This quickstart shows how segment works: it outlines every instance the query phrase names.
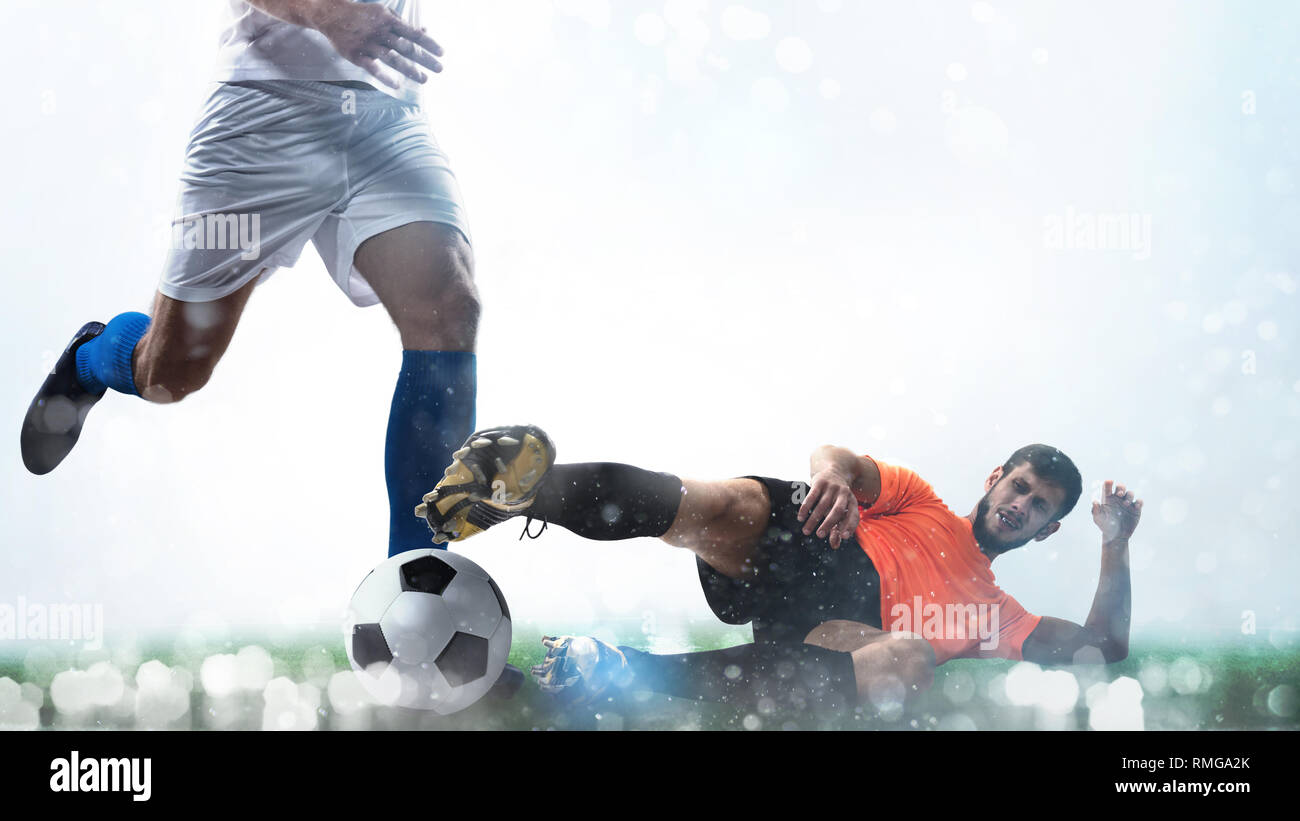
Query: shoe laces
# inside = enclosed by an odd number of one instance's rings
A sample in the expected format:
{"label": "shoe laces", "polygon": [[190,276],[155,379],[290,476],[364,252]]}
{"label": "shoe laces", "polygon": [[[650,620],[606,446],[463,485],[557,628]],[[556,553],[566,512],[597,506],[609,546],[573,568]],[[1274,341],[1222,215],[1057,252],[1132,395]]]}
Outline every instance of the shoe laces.
{"label": "shoe laces", "polygon": [[519,538],[521,542],[526,535],[530,540],[539,538],[547,529],[548,523],[545,518],[541,519],[542,526],[535,533],[531,532],[531,524],[534,520],[532,516],[527,516],[524,529]]}

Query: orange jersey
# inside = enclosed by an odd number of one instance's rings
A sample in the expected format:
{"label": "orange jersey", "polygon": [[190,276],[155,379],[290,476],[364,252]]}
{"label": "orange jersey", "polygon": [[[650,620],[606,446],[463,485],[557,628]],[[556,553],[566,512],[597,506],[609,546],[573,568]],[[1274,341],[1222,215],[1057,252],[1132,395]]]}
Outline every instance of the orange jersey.
{"label": "orange jersey", "polygon": [[1041,621],[996,585],[990,559],[981,552],[973,535],[971,522],[950,510],[929,485],[911,470],[873,460],[880,470],[881,494],[870,507],[860,503],[860,522],[856,531],[856,542],[865,550],[878,572],[881,584],[881,623],[884,630],[916,632],[931,643],[939,664],[956,657],[1021,659],[1021,645]]}

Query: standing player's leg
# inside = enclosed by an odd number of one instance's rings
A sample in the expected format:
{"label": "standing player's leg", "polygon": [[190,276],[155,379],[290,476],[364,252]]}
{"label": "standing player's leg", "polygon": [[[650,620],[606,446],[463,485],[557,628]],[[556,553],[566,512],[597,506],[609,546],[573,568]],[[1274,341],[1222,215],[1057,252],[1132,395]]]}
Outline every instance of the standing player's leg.
{"label": "standing player's leg", "polygon": [[474,430],[476,390],[476,338],[480,307],[473,279],[472,249],[461,231],[448,224],[422,221],[409,223],[366,239],[357,249],[353,262],[397,325],[403,349],[403,361],[391,405],[385,449],[385,469],[390,505],[389,555],[429,545],[430,535],[425,523],[411,514],[423,494],[439,480],[452,452]]}
{"label": "standing player's leg", "polygon": [[105,325],[90,322],[79,331],[33,400],[24,419],[21,437],[22,454],[28,470],[39,475],[50,472],[64,459],[77,442],[88,413],[109,389],[158,403],[176,402],[205,385],[230,341],[256,279],[231,294],[209,302],[185,302],[157,293],[152,316],[137,312],[120,313]]}
{"label": "standing player's leg", "polygon": [[117,316],[106,325],[91,322],[77,334],[32,403],[22,428],[23,461],[34,473],[45,473],[57,466],[76,443],[88,411],[109,389],[158,402],[175,402],[203,386],[228,345],[255,283],[277,267],[293,266],[305,244],[347,191],[345,165],[338,148],[347,135],[350,119],[340,116],[336,105],[271,89],[271,84],[222,84],[213,89],[190,136],[172,228],[172,246],[164,267],[152,316],[133,312]]}

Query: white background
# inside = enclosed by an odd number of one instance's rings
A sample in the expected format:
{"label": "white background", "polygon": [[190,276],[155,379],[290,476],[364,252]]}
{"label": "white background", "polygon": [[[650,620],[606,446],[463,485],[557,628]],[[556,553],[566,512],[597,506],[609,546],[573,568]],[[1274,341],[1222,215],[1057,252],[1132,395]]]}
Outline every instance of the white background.
{"label": "white background", "polygon": [[[975,505],[986,473],[1022,443],[1052,442],[1077,460],[1089,489],[1107,477],[1138,487],[1148,506],[1132,548],[1135,638],[1238,639],[1243,610],[1255,611],[1261,632],[1287,642],[1296,629],[1296,426],[1300,403],[1296,348],[1296,8],[1288,4],[748,2],[515,2],[425,2],[422,17],[446,50],[446,71],[428,82],[424,102],[466,194],[485,309],[479,346],[479,424],[535,422],[553,434],[562,461],[619,460],[702,479],[756,473],[802,479],[814,446],[836,443],[915,467],[960,514]],[[382,308],[356,309],[334,288],[313,250],[257,291],[227,356],[207,389],[171,408],[111,395],[92,412],[82,443],[53,475],[33,478],[21,467],[17,433],[32,392],[80,323],[150,306],[188,131],[206,95],[224,3],[15,1],[0,5],[7,84],[0,140],[7,185],[0,211],[4,287],[0,369],[11,436],[0,439],[0,600],[102,602],[110,636],[200,625],[262,626],[332,623],[358,581],[387,551],[382,439],[401,346]],[[587,544],[559,529],[520,544],[512,523],[463,546],[499,580],[518,619],[592,631],[614,619],[709,620],[690,556],[654,542]],[[1033,612],[1083,620],[1095,589],[1099,541],[1084,500],[1055,537],[997,560],[998,581]],[[1049,249],[1044,221],[1067,212],[1151,215],[1151,252]]]}

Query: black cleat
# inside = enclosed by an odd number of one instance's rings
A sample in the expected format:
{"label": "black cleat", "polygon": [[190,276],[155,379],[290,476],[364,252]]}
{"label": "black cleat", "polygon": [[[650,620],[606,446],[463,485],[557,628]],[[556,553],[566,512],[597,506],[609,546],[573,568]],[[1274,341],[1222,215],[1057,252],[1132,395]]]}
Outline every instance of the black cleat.
{"label": "black cleat", "polygon": [[555,461],[555,447],[545,432],[535,426],[521,425],[479,431],[471,435],[462,447],[452,454],[454,462],[446,469],[444,477],[415,510],[415,514],[429,522],[435,544],[463,540],[507,519],[525,512],[532,506],[541,482]]}
{"label": "black cleat", "polygon": [[104,395],[104,391],[92,394],[82,388],[77,378],[76,352],[80,346],[99,335],[106,328],[103,323],[89,322],[78,331],[56,363],[28,408],[21,431],[21,450],[24,463],[30,472],[42,476],[58,466],[76,444],[90,408]]}

